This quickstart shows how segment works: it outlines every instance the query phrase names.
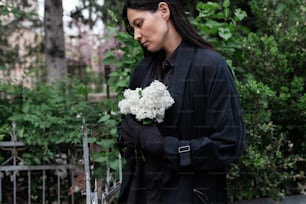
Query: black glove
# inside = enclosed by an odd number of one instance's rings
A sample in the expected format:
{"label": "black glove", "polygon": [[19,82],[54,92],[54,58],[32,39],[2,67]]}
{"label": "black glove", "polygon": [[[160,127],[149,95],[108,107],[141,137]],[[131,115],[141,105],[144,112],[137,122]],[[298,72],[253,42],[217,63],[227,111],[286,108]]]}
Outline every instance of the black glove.
{"label": "black glove", "polygon": [[118,132],[125,142],[125,144],[129,146],[138,148],[144,151],[145,152],[151,153],[157,156],[159,156],[163,155],[163,151],[164,141],[162,136],[157,126],[153,124],[147,125],[142,125],[131,116],[127,116],[121,120],[121,125],[118,129]]}

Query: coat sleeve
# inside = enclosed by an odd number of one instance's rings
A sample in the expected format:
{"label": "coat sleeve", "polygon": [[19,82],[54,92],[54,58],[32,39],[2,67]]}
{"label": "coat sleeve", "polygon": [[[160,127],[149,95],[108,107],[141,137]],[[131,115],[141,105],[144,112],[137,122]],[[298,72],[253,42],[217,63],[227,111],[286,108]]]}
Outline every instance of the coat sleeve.
{"label": "coat sleeve", "polygon": [[238,96],[232,75],[228,67],[225,62],[224,62],[204,68],[203,80],[205,85],[203,89],[202,98],[192,103],[202,104],[202,111],[198,111],[200,105],[195,105],[194,114],[202,118],[203,124],[198,124],[200,131],[190,130],[191,134],[195,134],[196,131],[198,136],[190,136],[194,139],[186,140],[179,140],[178,138],[169,136],[164,138],[164,155],[172,168],[191,168],[195,170],[224,168],[234,161],[238,160],[241,155],[245,145],[245,129]]}

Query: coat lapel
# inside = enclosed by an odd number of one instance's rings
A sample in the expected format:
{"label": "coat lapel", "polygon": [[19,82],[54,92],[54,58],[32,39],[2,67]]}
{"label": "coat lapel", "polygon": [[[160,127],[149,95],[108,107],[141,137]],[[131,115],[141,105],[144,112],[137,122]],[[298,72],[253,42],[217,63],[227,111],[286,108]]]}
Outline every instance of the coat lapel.
{"label": "coat lapel", "polygon": [[182,46],[179,50],[176,59],[176,65],[172,82],[169,86],[169,91],[174,99],[175,101],[175,109],[172,117],[174,118],[173,123],[174,126],[177,122],[181,112],[182,108],[184,91],[185,91],[185,85],[187,76],[190,69],[190,66],[192,61],[192,57],[194,52],[194,48],[185,46]]}

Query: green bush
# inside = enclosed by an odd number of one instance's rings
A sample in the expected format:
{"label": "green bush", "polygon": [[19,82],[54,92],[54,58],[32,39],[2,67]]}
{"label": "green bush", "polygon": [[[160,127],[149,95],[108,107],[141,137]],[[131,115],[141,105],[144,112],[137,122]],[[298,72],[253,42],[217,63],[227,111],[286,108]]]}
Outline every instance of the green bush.
{"label": "green bush", "polygon": [[55,153],[60,151],[65,146],[71,146],[78,145],[82,143],[81,120],[83,116],[87,119],[89,123],[96,122],[98,117],[101,112],[97,111],[97,104],[92,103],[87,100],[88,91],[84,85],[77,83],[72,84],[68,86],[61,82],[58,86],[48,86],[44,84],[39,84],[33,88],[26,88],[18,85],[4,84],[0,84],[0,94],[6,98],[0,101],[1,110],[0,117],[1,122],[0,131],[5,140],[10,140],[9,135],[13,130],[11,127],[12,122],[16,124],[16,133],[19,140],[23,142],[30,147],[23,153],[22,158],[29,164],[39,164],[50,161],[53,157]]}
{"label": "green bush", "polygon": [[[247,16],[246,12],[238,8],[233,11],[232,12],[231,7],[230,0],[225,0],[222,4],[214,2],[208,2],[206,3],[200,2],[196,5],[196,9],[199,13],[197,17],[191,18],[191,22],[202,36],[215,47],[215,49],[222,53],[226,58],[229,65],[232,65],[232,60],[235,53],[238,48],[241,48],[242,33],[247,32],[248,29],[244,26],[241,23],[246,16]],[[236,71],[236,67],[232,66],[233,71]]]}
{"label": "green bush", "polygon": [[249,199],[267,197],[278,199],[284,196],[292,193],[292,185],[294,180],[303,178],[303,175],[297,167],[302,164],[304,158],[300,155],[294,155],[293,143],[287,138],[285,134],[278,130],[277,126],[271,120],[272,111],[270,107],[271,102],[276,98],[275,92],[270,88],[262,83],[250,79],[243,83],[238,83],[237,87],[239,91],[246,124],[247,136],[247,144],[245,153],[239,163],[232,165],[228,175],[230,200],[234,200]]}
{"label": "green bush", "polygon": [[241,59],[244,59],[242,67],[249,74],[257,80],[262,82],[272,88],[278,97],[271,104],[272,113],[272,118],[281,130],[287,134],[290,139],[294,142],[296,147],[296,152],[305,152],[305,146],[302,141],[306,140],[305,129],[305,109],[301,109],[304,105],[302,104],[306,86],[305,80],[306,76],[306,54],[305,49],[306,39],[304,33],[306,33],[305,21],[306,15],[305,4],[305,0],[299,1],[287,1],[283,0],[279,1],[267,1],[261,2],[253,0],[249,2],[254,18],[253,22],[256,26],[256,33],[250,33],[248,37],[243,41],[243,48],[241,54]]}
{"label": "green bush", "polygon": [[[233,59],[241,71],[238,76],[242,84],[250,84],[249,78],[269,88],[273,92],[273,96],[267,102],[263,97],[268,93],[257,90],[261,92],[260,101],[265,102],[265,111],[261,111],[256,108],[249,109],[253,102],[258,102],[255,97],[240,89],[240,93],[245,111],[246,118],[252,117],[251,121],[247,121],[248,141],[247,151],[238,167],[234,166],[232,173],[239,175],[237,183],[231,180],[232,189],[231,194],[237,199],[243,198],[248,199],[255,197],[272,197],[276,198],[285,195],[299,193],[296,189],[298,182],[304,183],[306,179],[304,175],[305,157],[305,121],[305,91],[306,85],[305,56],[305,27],[303,23],[305,16],[305,1],[261,1],[253,0],[249,2],[253,18],[247,23],[252,24],[252,30],[241,42],[241,48],[236,53]],[[267,132],[262,132],[261,124],[269,128]],[[258,162],[263,164],[267,170],[258,168]],[[259,144],[270,150],[260,148]],[[255,119],[255,124],[248,124]],[[251,175],[252,179],[248,179],[247,175]],[[242,189],[247,189],[241,194]]]}

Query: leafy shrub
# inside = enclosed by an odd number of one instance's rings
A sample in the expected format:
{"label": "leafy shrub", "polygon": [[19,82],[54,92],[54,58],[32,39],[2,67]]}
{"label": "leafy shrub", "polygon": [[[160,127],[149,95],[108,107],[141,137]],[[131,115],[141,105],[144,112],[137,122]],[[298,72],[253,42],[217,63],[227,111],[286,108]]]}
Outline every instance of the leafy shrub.
{"label": "leafy shrub", "polygon": [[305,34],[306,30],[304,22],[306,15],[305,6],[305,1],[287,1],[283,0],[279,1],[270,1],[260,2],[254,0],[250,1],[251,12],[255,15],[254,22],[257,26],[256,33],[250,33],[248,37],[243,41],[243,47],[241,57],[244,61],[243,68],[247,73],[252,75],[255,79],[262,82],[272,88],[276,93],[277,97],[270,107],[273,109],[272,119],[288,136],[295,144],[297,148],[294,149],[298,152],[305,152],[305,145],[300,142],[306,140],[304,125],[306,122],[305,117],[300,114],[305,111],[299,109],[302,107],[300,103],[305,92],[306,85],[305,82],[306,72],[305,68],[306,64],[306,54],[304,46],[306,42]]}
{"label": "leafy shrub", "polygon": [[[241,24],[242,20],[247,16],[246,12],[238,8],[231,12],[230,5],[230,0],[226,0],[222,3],[210,2],[205,3],[201,2],[197,3],[196,8],[199,13],[197,17],[191,19],[192,23],[201,35],[209,42],[220,52],[226,57],[229,64],[232,65],[232,59],[235,54],[236,50],[241,47],[241,33],[247,32],[247,28]],[[236,68],[232,66],[233,69]]]}
{"label": "leafy shrub", "polygon": [[276,98],[275,92],[270,88],[262,83],[250,79],[245,83],[239,83],[237,87],[240,93],[242,106],[243,107],[247,133],[247,147],[245,153],[239,163],[232,165],[228,175],[230,200],[234,200],[249,199],[265,197],[280,198],[291,193],[292,187],[292,182],[296,179],[302,179],[304,176],[297,167],[304,161],[303,156],[294,154],[294,144],[287,138],[285,134],[278,130],[276,125],[272,122],[271,117],[272,111],[270,107],[271,102]]}
{"label": "leafy shrub", "polygon": [[81,117],[83,116],[87,118],[90,123],[98,119],[99,112],[97,111],[97,104],[92,103],[87,100],[87,88],[81,84],[75,83],[69,86],[62,83],[57,86],[48,86],[44,84],[39,84],[33,88],[26,88],[18,85],[6,84],[0,84],[0,93],[10,100],[1,100],[1,121],[0,132],[7,140],[12,130],[10,127],[13,122],[16,124],[16,132],[18,139],[22,141],[30,147],[22,156],[25,161],[29,164],[39,164],[50,161],[53,157],[55,153],[61,151],[61,148],[68,146],[72,147],[81,143]]}
{"label": "leafy shrub", "polygon": [[[269,88],[273,92],[273,96],[267,102],[263,97],[266,92],[261,93],[260,100],[266,103],[265,111],[261,111],[256,108],[253,111],[247,106],[252,105],[252,101],[257,103],[257,99],[240,88],[240,92],[247,119],[252,116],[252,120],[247,121],[248,138],[249,141],[246,153],[237,171],[238,167],[234,166],[232,173],[239,174],[238,181],[230,184],[235,183],[232,192],[236,200],[241,198],[248,199],[255,197],[272,197],[276,198],[285,195],[298,193],[295,189],[299,181],[305,181],[304,171],[305,161],[305,145],[303,141],[305,140],[305,80],[306,74],[305,69],[305,54],[303,46],[305,43],[305,27],[302,22],[305,17],[305,12],[302,1],[257,1],[253,0],[249,2],[253,18],[254,32],[250,32],[241,42],[241,48],[237,50],[234,60],[240,68],[239,77],[243,83],[251,85],[249,79],[253,79],[257,83]],[[262,131],[261,124],[269,127],[266,132]],[[262,163],[270,172],[263,169],[256,163]],[[242,174],[251,175],[251,179],[245,178]],[[242,194],[237,193],[242,189],[247,189]],[[266,149],[259,149],[259,143]],[[248,124],[255,119],[256,123]],[[261,87],[257,87],[260,93]]]}

